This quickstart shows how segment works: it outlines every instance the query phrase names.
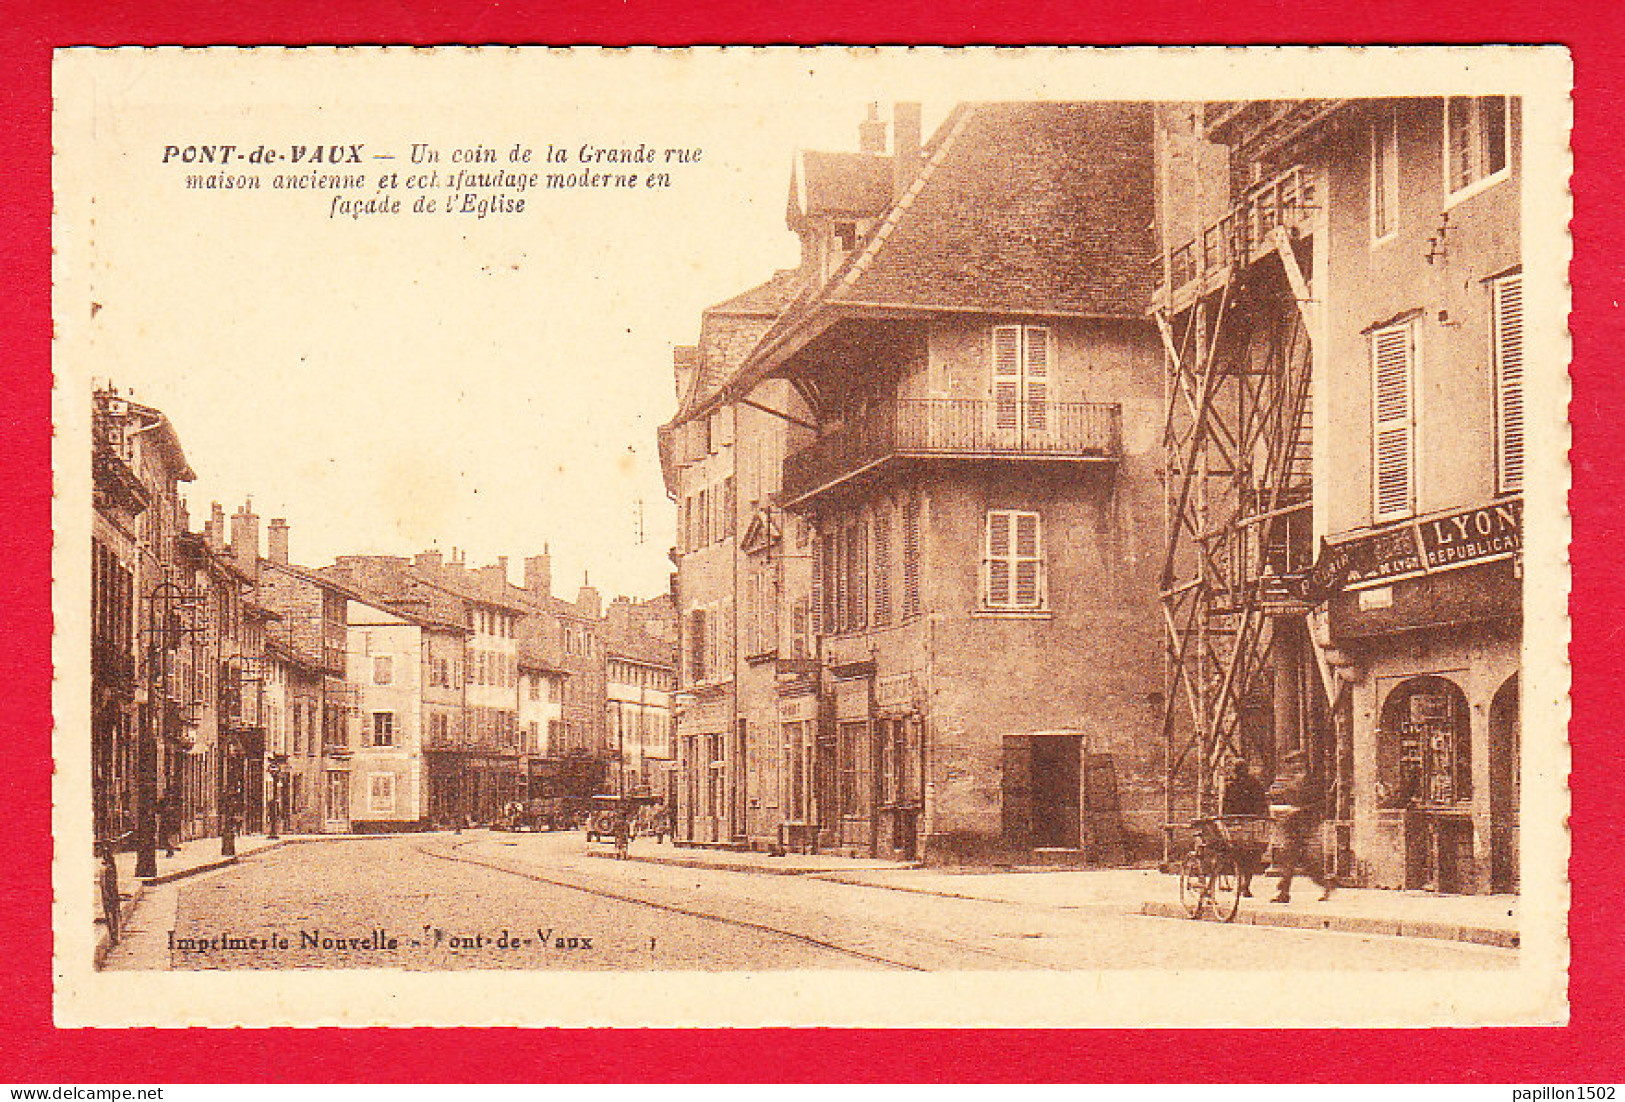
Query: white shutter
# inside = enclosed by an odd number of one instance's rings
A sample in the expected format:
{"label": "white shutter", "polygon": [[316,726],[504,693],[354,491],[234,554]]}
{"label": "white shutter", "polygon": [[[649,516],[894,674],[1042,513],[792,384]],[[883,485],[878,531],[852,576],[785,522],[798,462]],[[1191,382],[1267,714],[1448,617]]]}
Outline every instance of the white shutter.
{"label": "white shutter", "polygon": [[994,373],[993,383],[997,429],[1012,430],[1019,427],[1018,413],[1021,383],[1021,328],[1017,326],[999,326],[994,328]]}
{"label": "white shutter", "polygon": [[1373,476],[1375,517],[1379,521],[1407,516],[1412,512],[1414,492],[1413,453],[1413,327],[1406,323],[1375,331],[1371,337],[1373,376]]}
{"label": "white shutter", "polygon": [[988,607],[999,608],[1009,607],[1011,602],[1011,531],[1013,514],[1001,511],[990,511],[987,515],[985,558],[985,603]]}
{"label": "white shutter", "polygon": [[1015,606],[1021,608],[1039,608],[1042,604],[1041,567],[1041,534],[1038,514],[1025,512],[1013,515],[1015,534],[1014,544]]}
{"label": "white shutter", "polygon": [[1026,429],[1042,432],[1047,430],[1048,364],[1049,356],[1049,329],[1044,327],[1027,327],[1025,331],[1024,366],[1025,370],[1024,387]]}
{"label": "white shutter", "polygon": [[1522,490],[1524,459],[1523,323],[1521,274],[1498,280],[1493,286],[1494,300],[1494,355],[1496,374],[1498,460],[1498,488],[1503,494]]}

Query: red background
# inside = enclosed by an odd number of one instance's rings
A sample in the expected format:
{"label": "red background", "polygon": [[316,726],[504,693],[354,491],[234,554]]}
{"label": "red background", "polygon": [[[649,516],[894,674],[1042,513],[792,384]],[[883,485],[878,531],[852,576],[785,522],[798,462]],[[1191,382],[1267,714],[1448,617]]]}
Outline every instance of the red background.
{"label": "red background", "polygon": [[[949,1080],[1621,1082],[1625,827],[1611,819],[1623,802],[1616,733],[1608,723],[1612,661],[1619,656],[1621,467],[1615,452],[1625,441],[1619,297],[1624,246],[1618,107],[1625,99],[1625,24],[1613,3],[1481,0],[1434,5],[1313,0],[1285,5],[1247,0],[1187,4],[1030,2],[1002,10],[969,0],[918,2],[689,0],[653,8],[620,0],[582,0],[531,11],[512,3],[299,2],[74,0],[34,5],[5,0],[0,5],[0,442],[0,962],[0,1080],[15,1083],[331,1080]],[[56,1031],[51,1024],[50,838],[50,49],[56,45],[442,43],[1110,43],[1285,42],[1560,42],[1572,48],[1575,70],[1573,327],[1573,794],[1572,1025],[1548,1030],[1391,1031],[1217,1032],[1049,1031],[630,1031],[352,1031]]]}

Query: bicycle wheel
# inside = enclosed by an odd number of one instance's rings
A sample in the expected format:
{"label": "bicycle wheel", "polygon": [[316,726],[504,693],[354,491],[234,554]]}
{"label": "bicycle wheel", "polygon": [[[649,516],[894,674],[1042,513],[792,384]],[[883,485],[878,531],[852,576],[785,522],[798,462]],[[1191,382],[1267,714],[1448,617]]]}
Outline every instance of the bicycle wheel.
{"label": "bicycle wheel", "polygon": [[1206,864],[1200,855],[1193,852],[1187,856],[1181,867],[1180,876],[1180,895],[1181,903],[1189,918],[1200,919],[1207,901],[1208,891]]}
{"label": "bicycle wheel", "polygon": [[1239,865],[1235,854],[1218,854],[1214,862],[1213,879],[1211,885],[1211,897],[1216,917],[1225,922],[1231,922],[1239,910],[1242,878]]}

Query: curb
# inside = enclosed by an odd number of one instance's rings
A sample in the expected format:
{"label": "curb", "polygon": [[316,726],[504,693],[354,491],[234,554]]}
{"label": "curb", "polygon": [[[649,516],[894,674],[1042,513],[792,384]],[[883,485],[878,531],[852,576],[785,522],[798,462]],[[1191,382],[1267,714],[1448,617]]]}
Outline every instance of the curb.
{"label": "curb", "polygon": [[[1261,911],[1249,909],[1238,913],[1232,924],[1280,927],[1388,936],[1426,938],[1475,944],[1504,949],[1517,949],[1520,945],[1519,931],[1434,921],[1338,915],[1316,915],[1283,911]],[[1159,901],[1147,901],[1139,908],[1142,915],[1191,921],[1184,908],[1177,904]]]}
{"label": "curb", "polygon": [[[677,867],[776,876],[807,876],[823,874],[839,873],[843,870],[794,867],[776,868],[764,866],[741,864],[724,864],[697,859],[689,859],[650,855],[629,854],[624,860]],[[588,849],[584,854],[588,857],[607,860],[617,860],[613,852],[601,852]]]}
{"label": "curb", "polygon": [[[125,931],[146,891],[146,882],[137,880],[127,896],[121,893],[120,918],[120,928]],[[93,969],[100,971],[113,946],[105,921],[93,920],[95,931],[95,943],[93,951]]]}

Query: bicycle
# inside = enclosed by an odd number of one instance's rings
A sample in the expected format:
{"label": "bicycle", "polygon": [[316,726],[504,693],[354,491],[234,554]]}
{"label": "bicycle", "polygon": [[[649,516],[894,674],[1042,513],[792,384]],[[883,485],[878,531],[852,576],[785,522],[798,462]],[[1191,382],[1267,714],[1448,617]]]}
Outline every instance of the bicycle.
{"label": "bicycle", "polygon": [[1180,902],[1190,918],[1196,920],[1209,911],[1220,921],[1231,922],[1238,913],[1248,869],[1257,865],[1257,855],[1268,841],[1270,821],[1267,817],[1245,816],[1222,816],[1195,820],[1190,824],[1195,836],[1191,852],[1186,857],[1180,869]]}

